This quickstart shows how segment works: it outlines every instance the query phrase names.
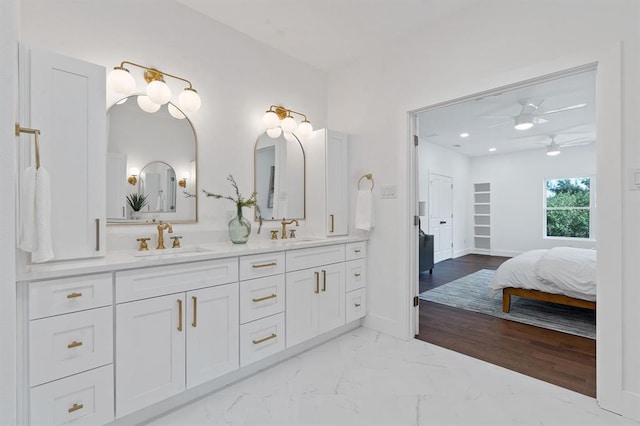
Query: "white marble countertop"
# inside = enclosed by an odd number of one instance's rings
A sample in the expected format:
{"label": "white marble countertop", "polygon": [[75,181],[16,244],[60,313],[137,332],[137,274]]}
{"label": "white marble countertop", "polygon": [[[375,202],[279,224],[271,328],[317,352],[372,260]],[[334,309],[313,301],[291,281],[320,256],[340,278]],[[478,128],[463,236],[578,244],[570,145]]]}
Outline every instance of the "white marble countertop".
{"label": "white marble countertop", "polygon": [[230,242],[216,242],[178,248],[169,248],[162,250],[151,248],[147,251],[129,250],[120,250],[108,251],[104,257],[28,265],[22,270],[18,267],[17,282],[49,279],[67,276],[106,272],[155,266],[224,258],[264,253],[353,242],[365,241],[367,239],[360,236],[345,236],[324,238],[304,237],[294,239],[278,240],[255,239],[244,244],[234,244]]}

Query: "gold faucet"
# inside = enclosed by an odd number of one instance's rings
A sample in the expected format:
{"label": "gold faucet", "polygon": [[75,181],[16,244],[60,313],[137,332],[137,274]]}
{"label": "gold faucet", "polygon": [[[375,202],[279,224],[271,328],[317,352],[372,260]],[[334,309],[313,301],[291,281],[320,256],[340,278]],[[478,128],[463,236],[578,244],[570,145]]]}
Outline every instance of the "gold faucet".
{"label": "gold faucet", "polygon": [[160,222],[157,226],[158,232],[158,243],[156,248],[159,249],[165,249],[164,242],[164,238],[163,233],[164,229],[168,229],[168,233],[172,233],[173,232],[171,223],[163,223],[161,220]]}
{"label": "gold faucet", "polygon": [[281,222],[282,227],[281,232],[281,239],[287,239],[286,225],[294,223],[297,226],[299,226],[299,224],[297,220],[295,219],[288,221],[284,218],[283,219]]}

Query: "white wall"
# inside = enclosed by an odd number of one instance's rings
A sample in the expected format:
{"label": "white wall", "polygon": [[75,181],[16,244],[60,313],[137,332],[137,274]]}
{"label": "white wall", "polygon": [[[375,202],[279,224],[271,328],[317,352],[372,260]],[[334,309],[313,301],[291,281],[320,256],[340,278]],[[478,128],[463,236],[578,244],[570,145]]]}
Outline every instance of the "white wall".
{"label": "white wall", "polygon": [[18,3],[13,0],[0,0],[0,7],[0,87],[0,158],[0,197],[3,201],[0,206],[0,268],[2,275],[0,282],[0,362],[0,424],[9,425],[16,423],[16,329],[15,242],[15,201],[16,169],[14,159],[17,141],[13,131],[17,108],[17,61]]}
{"label": "white wall", "polygon": [[[453,191],[453,258],[468,254],[473,242],[469,237],[469,227],[471,211],[469,207],[469,200],[471,187],[469,174],[470,166],[470,158],[464,155],[430,142],[421,141],[419,147],[419,199],[427,202],[427,215],[429,206],[429,174],[433,173],[452,177],[454,186]],[[422,229],[428,233],[428,217],[421,217]]]}
{"label": "white wall", "polygon": [[[640,252],[640,224],[636,220],[640,205],[640,192],[627,192],[620,181],[620,169],[640,166],[639,100],[640,14],[638,1],[632,0],[551,1],[493,1],[476,2],[459,14],[414,34],[411,40],[397,43],[393,51],[379,52],[329,75],[329,125],[350,133],[351,180],[355,181],[362,170],[373,172],[377,185],[397,184],[398,198],[376,200],[376,229],[370,234],[368,261],[371,269],[368,281],[369,312],[365,324],[398,336],[410,338],[410,300],[413,295],[407,284],[413,279],[409,266],[412,206],[409,192],[411,171],[407,112],[580,65],[600,61],[597,79],[599,104],[607,107],[598,111],[598,132],[608,136],[598,148],[600,185],[609,186],[599,194],[607,201],[600,211],[606,210],[609,231],[599,235],[599,263],[603,276],[603,297],[598,299],[599,307],[614,308],[611,317],[601,321],[598,348],[598,389],[619,390],[599,395],[599,401],[607,408],[640,418],[640,412],[632,406],[640,406],[640,340],[630,327],[640,321],[636,307],[640,302],[640,287],[635,284],[640,273],[640,263],[635,260]],[[621,80],[624,97],[620,103]],[[620,63],[620,43],[624,61]],[[620,226],[624,228],[625,236],[621,236]]]}
{"label": "white wall", "polygon": [[491,254],[501,256],[513,256],[529,250],[554,247],[559,245],[587,248],[595,248],[595,241],[544,238],[543,188],[545,179],[593,176],[596,172],[596,154],[595,145],[564,148],[559,156],[552,157],[546,156],[544,150],[527,151],[518,153],[490,156],[474,157],[471,162],[471,182],[491,182]]}
{"label": "white wall", "polygon": [[[233,194],[226,178],[228,174],[233,174],[244,197],[253,192],[253,166],[254,144],[262,130],[262,116],[271,104],[280,104],[306,114],[315,128],[326,126],[326,74],[263,45],[227,27],[210,20],[188,8],[170,0],[82,2],[71,0],[54,1],[22,0],[21,42],[105,66],[109,70],[126,60],[153,67],[189,79],[202,98],[202,108],[190,116],[198,137],[198,186],[216,193]],[[201,243],[195,239],[220,232],[221,238],[225,238],[228,211],[236,211],[231,201],[200,197],[198,204],[199,224],[178,225],[184,244]],[[111,249],[122,243],[129,248],[135,248],[135,237],[140,231],[138,227],[109,226],[107,243]],[[139,88],[143,86],[140,70],[130,66],[130,71],[137,74]],[[166,78],[169,85],[174,84],[172,79]]]}

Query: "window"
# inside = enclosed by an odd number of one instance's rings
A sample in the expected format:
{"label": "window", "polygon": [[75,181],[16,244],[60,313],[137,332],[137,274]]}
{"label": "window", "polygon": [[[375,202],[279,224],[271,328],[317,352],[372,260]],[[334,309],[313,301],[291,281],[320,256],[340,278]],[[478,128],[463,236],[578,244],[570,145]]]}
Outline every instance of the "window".
{"label": "window", "polygon": [[594,232],[592,232],[592,224],[595,223],[594,216],[594,196],[591,183],[594,179],[587,177],[574,178],[554,179],[545,180],[545,237],[578,238],[587,239],[594,238]]}

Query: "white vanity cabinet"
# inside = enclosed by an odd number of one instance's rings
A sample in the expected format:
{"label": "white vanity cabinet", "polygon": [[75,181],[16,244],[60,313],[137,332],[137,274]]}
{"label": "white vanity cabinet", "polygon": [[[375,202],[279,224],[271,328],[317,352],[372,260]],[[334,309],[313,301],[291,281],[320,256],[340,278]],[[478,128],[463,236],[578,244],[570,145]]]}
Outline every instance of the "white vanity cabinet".
{"label": "white vanity cabinet", "polygon": [[241,257],[239,261],[240,267],[240,366],[243,367],[285,349],[286,336],[285,327],[285,252],[276,252]]}
{"label": "white vanity cabinet", "polygon": [[[55,260],[75,259],[103,256],[105,251],[106,185],[106,156],[105,67],[46,51],[34,49],[21,54],[21,73],[24,77],[21,98],[24,103],[21,126],[40,129],[40,159],[42,167],[50,174],[51,201],[52,245]],[[21,135],[20,168],[26,168],[34,154],[33,135]]]}
{"label": "white vanity cabinet", "polygon": [[350,322],[366,315],[366,243],[364,242],[346,243],[346,322]]}
{"label": "white vanity cabinet", "polygon": [[348,180],[348,135],[324,128],[316,131],[302,142],[308,158],[313,158],[312,162],[307,163],[307,225],[314,234],[330,236],[342,236],[348,234],[349,211],[348,192],[349,187]]}
{"label": "white vanity cabinet", "polygon": [[287,347],[291,347],[326,332],[345,324],[345,244],[334,245],[287,251],[286,297],[286,317]]}
{"label": "white vanity cabinet", "polygon": [[29,424],[104,424],[114,419],[113,344],[112,273],[104,273],[84,276],[32,282],[27,284],[28,300],[28,352]]}
{"label": "white vanity cabinet", "polygon": [[116,273],[116,416],[120,417],[179,393],[187,389],[239,368],[239,336],[238,264],[237,257],[119,272]]}

